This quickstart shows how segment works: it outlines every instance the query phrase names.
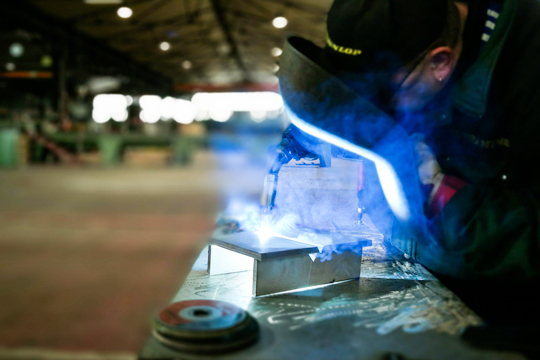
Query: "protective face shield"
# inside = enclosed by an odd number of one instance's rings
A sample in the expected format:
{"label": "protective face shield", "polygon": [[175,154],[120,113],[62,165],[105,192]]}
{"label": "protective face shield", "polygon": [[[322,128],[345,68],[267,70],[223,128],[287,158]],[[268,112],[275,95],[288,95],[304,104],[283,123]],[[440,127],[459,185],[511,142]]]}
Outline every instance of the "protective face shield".
{"label": "protective face shield", "polygon": [[389,206],[398,221],[407,225],[417,237],[422,238],[425,233],[425,226],[423,220],[422,197],[413,146],[406,132],[390,117],[373,103],[373,94],[380,94],[383,85],[388,78],[387,74],[371,74],[372,81],[361,85],[368,96],[361,96],[343,81],[323,69],[324,59],[320,58],[320,49],[309,41],[296,37],[290,37],[285,45],[280,63],[280,88],[284,101],[286,110],[293,124],[304,132],[339,147],[373,161],[376,167],[382,189]]}

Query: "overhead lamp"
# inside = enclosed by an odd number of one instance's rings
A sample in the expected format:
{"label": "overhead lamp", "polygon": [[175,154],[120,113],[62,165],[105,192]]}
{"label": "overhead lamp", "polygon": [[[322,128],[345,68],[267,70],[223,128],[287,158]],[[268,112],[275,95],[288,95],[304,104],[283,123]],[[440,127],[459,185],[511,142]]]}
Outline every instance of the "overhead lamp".
{"label": "overhead lamp", "polygon": [[272,70],[274,73],[278,71],[279,69],[279,65],[277,64],[273,64]]}
{"label": "overhead lamp", "polygon": [[14,71],[16,67],[14,63],[10,62],[5,65],[6,70],[10,71]]}
{"label": "overhead lamp", "polygon": [[274,47],[273,49],[272,47],[271,54],[275,57],[277,57],[281,55],[282,54],[282,50],[280,48],[276,47]]}
{"label": "overhead lamp", "polygon": [[53,62],[53,58],[49,55],[45,55],[41,57],[40,64],[44,67],[48,67],[52,66]]}
{"label": "overhead lamp", "polygon": [[192,68],[192,63],[188,60],[184,60],[181,65],[182,65],[182,69],[183,68],[186,70],[188,70]]}
{"label": "overhead lamp", "polygon": [[273,26],[276,28],[284,28],[288,23],[287,19],[285,17],[279,16],[275,18],[274,18],[272,22]]}
{"label": "overhead lamp", "polygon": [[18,43],[12,43],[9,48],[9,52],[11,56],[16,58],[21,57],[24,53],[24,47],[22,44]]}
{"label": "overhead lamp", "polygon": [[122,18],[130,18],[133,14],[133,12],[131,8],[127,7],[120,7],[117,11],[118,16]]}
{"label": "overhead lamp", "polygon": [[161,42],[159,46],[162,51],[168,51],[170,48],[171,47],[170,43],[166,42]]}

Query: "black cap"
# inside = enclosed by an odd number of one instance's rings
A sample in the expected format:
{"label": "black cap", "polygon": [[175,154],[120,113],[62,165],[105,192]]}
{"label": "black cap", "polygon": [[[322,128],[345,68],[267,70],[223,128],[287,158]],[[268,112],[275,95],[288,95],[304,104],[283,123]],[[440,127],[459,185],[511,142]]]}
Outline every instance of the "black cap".
{"label": "black cap", "polygon": [[327,35],[325,51],[325,57],[330,66],[341,71],[359,72],[396,69],[408,63],[424,51],[440,37],[447,20],[448,0],[335,0],[330,9],[327,16]]}

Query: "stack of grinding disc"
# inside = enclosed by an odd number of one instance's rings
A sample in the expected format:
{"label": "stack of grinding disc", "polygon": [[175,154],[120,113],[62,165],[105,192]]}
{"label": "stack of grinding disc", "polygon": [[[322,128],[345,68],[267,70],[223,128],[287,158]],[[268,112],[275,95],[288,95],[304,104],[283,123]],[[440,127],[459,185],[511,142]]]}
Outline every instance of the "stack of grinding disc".
{"label": "stack of grinding disc", "polygon": [[250,345],[258,340],[259,334],[259,327],[255,319],[248,313],[235,305],[226,302],[207,300],[191,300],[174,303],[162,310],[154,320],[154,328],[153,335],[157,341],[168,347],[184,352],[199,353],[221,353],[239,349]]}

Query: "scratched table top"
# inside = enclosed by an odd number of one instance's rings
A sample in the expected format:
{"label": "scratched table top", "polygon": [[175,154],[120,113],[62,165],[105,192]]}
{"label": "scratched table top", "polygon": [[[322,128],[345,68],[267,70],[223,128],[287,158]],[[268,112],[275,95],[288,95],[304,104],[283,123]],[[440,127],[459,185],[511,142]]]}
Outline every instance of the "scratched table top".
{"label": "scratched table top", "polygon": [[357,359],[384,359],[387,353],[399,353],[406,359],[505,359],[523,360],[523,356],[513,353],[474,349],[459,339],[460,328],[482,324],[481,319],[474,313],[449,290],[420,265],[399,257],[384,256],[384,250],[379,243],[364,250],[360,279],[292,293],[256,298],[251,297],[252,272],[247,271],[229,274],[209,276],[206,272],[207,250],[203,251],[195,263],[191,272],[173,301],[196,299],[214,299],[233,303],[245,309],[258,320],[261,330],[261,338],[257,343],[248,348],[221,356],[209,356],[181,354],[161,345],[151,338],[138,356],[140,360],[161,359]]}

